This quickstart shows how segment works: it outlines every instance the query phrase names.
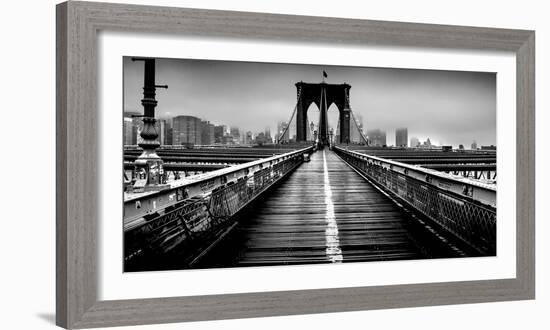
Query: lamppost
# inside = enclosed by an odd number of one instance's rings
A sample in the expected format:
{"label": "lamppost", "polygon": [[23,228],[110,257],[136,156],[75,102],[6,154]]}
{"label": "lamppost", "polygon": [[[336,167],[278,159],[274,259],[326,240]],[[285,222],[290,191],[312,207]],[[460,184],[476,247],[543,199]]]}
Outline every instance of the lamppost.
{"label": "lamppost", "polygon": [[156,150],[160,145],[158,139],[158,133],[155,126],[156,121],[155,116],[155,108],[158,102],[155,98],[156,94],[156,88],[168,88],[168,85],[155,85],[155,58],[132,58],[132,61],[144,61],[144,75],[143,98],[141,102],[144,109],[143,121],[143,128],[140,135],[142,139],[138,144],[143,150],[142,154],[135,160],[134,164],[135,182],[132,189],[136,192],[154,190],[158,190],[167,187],[164,172],[162,159],[157,155]]}

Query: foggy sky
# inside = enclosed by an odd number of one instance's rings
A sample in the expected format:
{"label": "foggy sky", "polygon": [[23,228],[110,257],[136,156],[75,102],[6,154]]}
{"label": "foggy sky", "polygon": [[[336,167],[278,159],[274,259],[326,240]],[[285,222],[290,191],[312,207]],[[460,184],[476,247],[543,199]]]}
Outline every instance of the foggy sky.
{"label": "foggy sky", "polygon": [[[321,82],[323,69],[328,73],[327,83],[341,84],[345,82],[351,85],[350,104],[354,114],[362,116],[365,129],[379,128],[387,131],[387,145],[395,144],[395,128],[408,127],[408,138],[415,136],[422,141],[429,137],[432,143],[458,146],[463,143],[467,149],[474,139],[480,145],[496,144],[496,74],[491,73],[328,66],[239,62],[227,61],[156,59],[156,84],[168,84],[168,90],[157,89],[157,119],[182,115],[192,115],[216,124],[235,125],[246,131],[259,132],[269,125],[274,136],[278,121],[288,121],[296,103],[296,82]],[[124,111],[143,112],[141,104],[143,81],[143,62],[132,62],[129,57],[124,57]],[[329,110],[329,125],[336,126],[337,108],[333,105]],[[314,104],[308,111],[308,121],[318,121],[318,110]]]}

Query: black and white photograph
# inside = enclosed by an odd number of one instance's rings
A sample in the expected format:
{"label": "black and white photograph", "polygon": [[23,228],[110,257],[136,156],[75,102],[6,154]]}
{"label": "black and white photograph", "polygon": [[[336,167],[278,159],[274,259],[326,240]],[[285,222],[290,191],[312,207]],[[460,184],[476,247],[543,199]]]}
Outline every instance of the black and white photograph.
{"label": "black and white photograph", "polygon": [[158,58],[125,56],[123,62],[123,172],[123,263],[125,272],[244,267],[286,266],[454,258],[492,257],[497,255],[497,165],[496,74],[491,72],[447,71],[439,70]]}

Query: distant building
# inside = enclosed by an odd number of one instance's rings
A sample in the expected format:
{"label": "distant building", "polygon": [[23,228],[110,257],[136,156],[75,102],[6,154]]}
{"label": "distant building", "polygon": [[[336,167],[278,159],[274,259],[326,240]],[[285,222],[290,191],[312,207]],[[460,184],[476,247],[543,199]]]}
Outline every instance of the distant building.
{"label": "distant building", "polygon": [[477,150],[477,142],[474,140],[471,145],[471,150]]}
{"label": "distant building", "polygon": [[[140,135],[143,128],[143,118],[141,114],[136,112],[124,112],[124,145],[135,145],[139,144],[143,140]],[[156,119],[154,126],[157,134],[157,141],[162,145],[171,144],[171,137],[169,140],[167,136],[168,132],[169,122],[165,119]]]}
{"label": "distant building", "polygon": [[242,143],[241,142],[241,135],[238,127],[230,127],[230,135],[232,138],[233,143],[238,144]]}
{"label": "distant building", "polygon": [[124,112],[124,145],[137,145],[140,139],[139,135],[143,126],[142,118],[140,113],[136,112]]}
{"label": "distant building", "polygon": [[[279,142],[283,142],[287,143],[290,141],[289,134],[289,129],[287,129],[288,124],[285,122],[281,122],[283,121],[277,123],[277,134],[276,138]],[[284,132],[284,137],[283,135]]]}
{"label": "distant building", "polygon": [[166,120],[162,119],[157,119],[155,123],[155,128],[157,132],[158,136],[157,139],[160,143],[161,145],[165,145],[166,143]]}
{"label": "distant building", "polygon": [[418,146],[421,148],[430,149],[432,148],[432,146],[431,142],[429,138],[427,138],[427,140]]}
{"label": "distant building", "polygon": [[370,129],[372,130],[367,130],[367,134],[369,141],[370,145],[375,146],[385,146],[387,145],[386,140],[386,132],[379,129]]}
{"label": "distant building", "polygon": [[124,141],[124,145],[135,145],[135,128],[133,122],[131,118],[124,117],[124,138],[123,136]]}
{"label": "distant building", "polygon": [[397,128],[396,131],[395,135],[396,137],[395,139],[396,143],[396,147],[407,147],[408,145],[408,132],[407,128]]}
{"label": "distant building", "polygon": [[253,144],[254,138],[253,140],[253,135],[251,131],[247,131],[245,134],[245,137],[244,144],[249,145]]}
{"label": "distant building", "polygon": [[410,140],[410,146],[411,148],[415,148],[419,147],[420,143],[419,139],[416,137],[412,137]]}
{"label": "distant building", "polygon": [[164,144],[167,145],[172,145],[173,143],[173,134],[172,123],[172,119],[167,119],[166,121],[165,119],[164,136]]}
{"label": "distant building", "polygon": [[240,142],[238,143],[242,144],[246,144],[246,132],[242,130],[240,130]]}
{"label": "distant building", "polygon": [[223,136],[222,141],[221,143],[226,145],[230,145],[235,144],[234,139],[233,141],[233,136],[232,136],[228,134]]}
{"label": "distant building", "polygon": [[228,136],[228,130],[226,125],[219,125],[214,127],[214,143],[224,143],[224,138],[227,134]]}
{"label": "distant building", "polygon": [[459,144],[459,148],[457,149],[461,150],[464,150],[464,145],[463,144]]}
{"label": "distant building", "polygon": [[173,145],[173,129],[170,127],[168,127],[166,131],[166,145]]}
{"label": "distant building", "polygon": [[273,142],[273,140],[271,134],[271,129],[270,127],[266,127],[264,131],[264,134],[265,144],[272,144]]}
{"label": "distant building", "polygon": [[209,145],[214,144],[215,140],[215,126],[208,121],[201,121],[201,139],[202,145]]}
{"label": "distant building", "polygon": [[254,144],[260,145],[261,146],[267,143],[266,139],[266,135],[265,132],[259,132],[254,139]]}
{"label": "distant building", "polygon": [[157,131],[161,145],[171,145],[172,143],[172,118],[164,118],[160,119],[157,119],[156,125]]}
{"label": "distant building", "polygon": [[176,145],[202,145],[202,124],[200,119],[196,117],[181,115],[173,118],[173,144]]}
{"label": "distant building", "polygon": [[[431,143],[431,142],[430,138],[427,138],[426,141],[425,141],[417,146],[417,148],[428,149],[442,149],[443,147],[443,146],[439,146]],[[448,149],[449,146],[445,146]],[[452,149],[452,146],[451,147]]]}
{"label": "distant building", "polygon": [[494,145],[490,145],[488,146],[481,146],[480,149],[483,150],[496,150],[496,146]]}

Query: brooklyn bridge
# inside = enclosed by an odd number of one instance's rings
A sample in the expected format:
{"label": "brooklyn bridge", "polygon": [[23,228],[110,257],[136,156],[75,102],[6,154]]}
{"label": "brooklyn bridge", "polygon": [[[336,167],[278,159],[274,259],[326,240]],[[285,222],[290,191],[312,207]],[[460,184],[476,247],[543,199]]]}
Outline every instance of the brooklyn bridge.
{"label": "brooklyn bridge", "polygon": [[[401,147],[373,147],[358,125],[350,104],[350,84],[296,82],[296,104],[289,115],[296,124],[296,139],[291,143],[249,147],[199,146],[192,148],[159,145],[155,127],[156,87],[154,59],[137,59],[146,62],[142,103],[144,111],[140,146],[124,146],[124,271],[353,262],[414,259],[492,256],[496,253],[496,154],[491,151],[426,150]],[[312,103],[318,108],[317,130],[313,135],[308,126],[308,110]],[[338,109],[337,138],[328,125],[328,109],[332,104]]]}

